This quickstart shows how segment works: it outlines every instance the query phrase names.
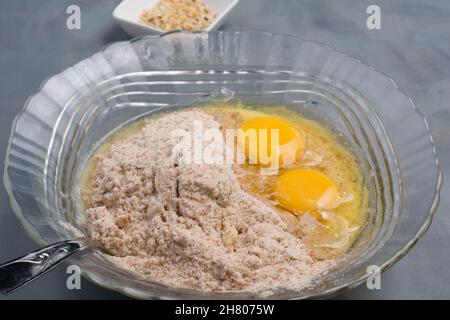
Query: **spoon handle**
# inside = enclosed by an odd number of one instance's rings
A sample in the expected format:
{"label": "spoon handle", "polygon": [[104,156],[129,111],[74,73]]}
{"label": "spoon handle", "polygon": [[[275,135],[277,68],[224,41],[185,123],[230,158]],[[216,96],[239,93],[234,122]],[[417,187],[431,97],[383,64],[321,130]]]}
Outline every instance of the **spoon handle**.
{"label": "spoon handle", "polygon": [[0,266],[0,293],[5,295],[39,277],[67,258],[90,247],[89,242],[81,239],[67,240],[49,245],[23,256],[1,265]]}

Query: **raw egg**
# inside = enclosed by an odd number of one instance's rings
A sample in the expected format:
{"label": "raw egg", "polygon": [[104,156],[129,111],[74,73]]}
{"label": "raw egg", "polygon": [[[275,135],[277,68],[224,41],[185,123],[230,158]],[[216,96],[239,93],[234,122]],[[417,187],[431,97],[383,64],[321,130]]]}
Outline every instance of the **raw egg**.
{"label": "raw egg", "polygon": [[292,125],[288,122],[275,117],[258,117],[246,121],[242,126],[242,130],[241,145],[244,145],[245,153],[250,164],[271,165],[275,160],[281,165],[288,165],[301,158],[305,150],[305,142],[299,131]]}
{"label": "raw egg", "polygon": [[329,177],[317,170],[305,169],[292,169],[285,172],[278,177],[275,184],[274,191],[275,200],[284,208],[295,214],[299,214],[303,212],[310,212],[316,210],[331,210],[335,208],[341,203],[337,186]]}

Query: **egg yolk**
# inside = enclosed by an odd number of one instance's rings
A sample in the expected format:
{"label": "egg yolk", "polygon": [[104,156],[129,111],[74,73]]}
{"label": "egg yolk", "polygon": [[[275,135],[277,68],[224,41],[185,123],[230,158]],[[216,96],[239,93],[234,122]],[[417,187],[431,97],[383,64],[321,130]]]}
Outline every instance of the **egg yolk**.
{"label": "egg yolk", "polygon": [[244,146],[246,156],[250,164],[270,165],[272,160],[276,159],[280,165],[285,164],[289,164],[301,158],[305,150],[305,142],[301,134],[290,123],[275,117],[258,117],[246,121],[242,126],[242,131],[243,135],[241,142]]}
{"label": "egg yolk", "polygon": [[319,171],[308,169],[291,169],[279,176],[275,184],[274,195],[276,200],[282,207],[295,214],[299,214],[303,212],[310,212],[316,210],[331,210],[335,208],[339,205],[339,196],[338,189],[334,182],[327,176]]}

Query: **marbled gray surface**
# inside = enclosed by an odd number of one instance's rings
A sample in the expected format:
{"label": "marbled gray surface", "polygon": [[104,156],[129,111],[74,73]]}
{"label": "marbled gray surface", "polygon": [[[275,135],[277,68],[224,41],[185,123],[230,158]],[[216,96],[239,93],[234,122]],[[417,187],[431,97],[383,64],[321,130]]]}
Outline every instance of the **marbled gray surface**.
{"label": "marbled gray surface", "polygon": [[[289,34],[312,40],[323,42],[340,51],[346,52],[390,76],[406,94],[412,97],[418,107],[428,117],[436,142],[444,178],[450,175],[450,4],[449,0],[369,0],[312,0],[308,1],[294,0],[242,0],[222,29],[231,30],[250,29]],[[12,120],[21,109],[27,97],[35,91],[44,79],[96,52],[109,42],[129,39],[112,20],[111,13],[120,0],[0,0],[0,159],[3,160]],[[450,298],[450,220],[447,215],[450,210],[449,188],[444,179],[441,203],[431,228],[406,257],[382,275],[382,289],[369,291],[364,285],[338,297],[344,299],[391,299],[412,298],[439,299]],[[60,266],[40,280],[10,295],[7,299],[117,299],[123,296],[96,286],[83,279],[81,290],[69,291],[66,287],[65,266]],[[36,248],[35,244],[27,237],[13,214],[3,184],[0,188],[0,262],[10,259]],[[70,31],[65,28],[66,7],[71,4],[79,4],[82,12],[82,30]],[[382,13],[382,30],[367,30],[366,25],[366,9],[369,4],[380,5]]]}

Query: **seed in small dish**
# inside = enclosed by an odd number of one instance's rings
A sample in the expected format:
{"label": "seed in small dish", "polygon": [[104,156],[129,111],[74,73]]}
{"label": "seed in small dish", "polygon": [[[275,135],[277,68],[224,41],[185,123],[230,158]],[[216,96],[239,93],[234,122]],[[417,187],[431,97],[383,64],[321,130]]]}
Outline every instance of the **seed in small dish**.
{"label": "seed in small dish", "polygon": [[215,17],[215,15],[208,5],[204,4],[201,0],[160,0],[155,6],[142,12],[140,19],[142,22],[156,28],[166,31],[177,29],[190,30],[188,31],[199,30],[206,30]]}

